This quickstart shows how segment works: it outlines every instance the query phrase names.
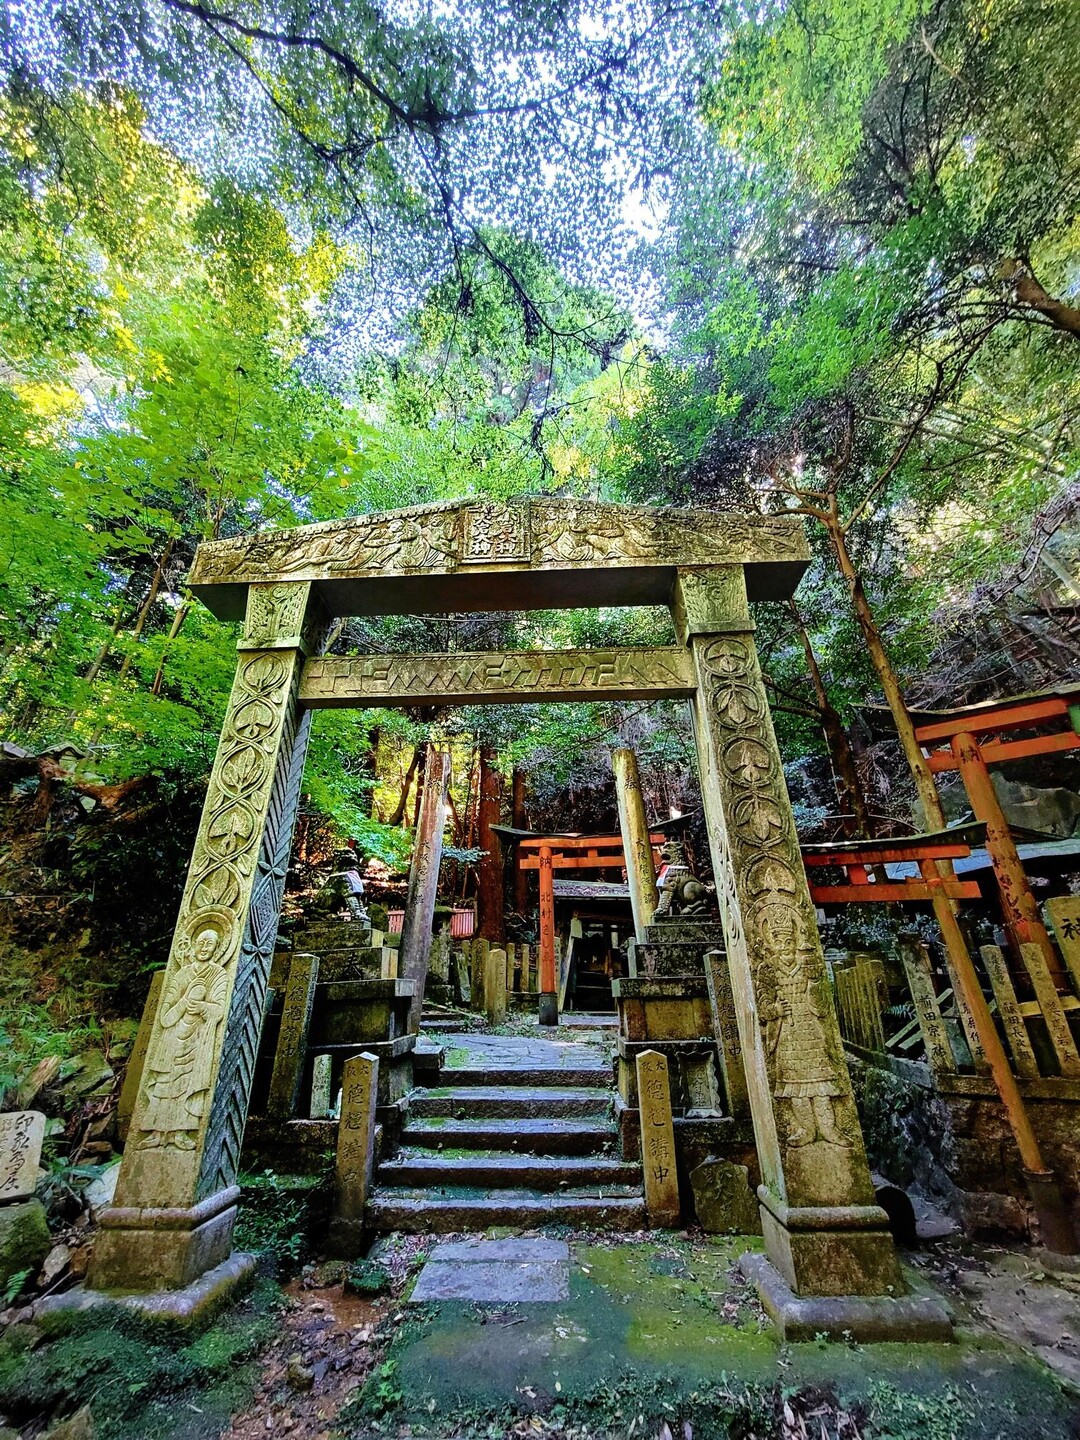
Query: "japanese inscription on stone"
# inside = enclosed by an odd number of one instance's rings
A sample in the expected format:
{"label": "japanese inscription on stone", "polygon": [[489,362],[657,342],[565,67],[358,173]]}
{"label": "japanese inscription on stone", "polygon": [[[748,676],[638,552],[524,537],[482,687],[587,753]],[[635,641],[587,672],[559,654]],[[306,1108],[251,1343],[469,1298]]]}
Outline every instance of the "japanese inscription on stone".
{"label": "japanese inscription on stone", "polygon": [[680,1210],[671,1101],[667,1059],[660,1051],[641,1051],[635,1059],[640,1113],[641,1140],[646,1207],[651,1223],[662,1226],[675,1226],[679,1223]]}
{"label": "japanese inscription on stone", "polygon": [[290,1119],[295,1112],[319,965],[318,956],[298,954],[293,957],[290,968],[276,1049],[268,1103],[268,1114],[275,1119]]}
{"label": "japanese inscription on stone", "polygon": [[45,1128],[45,1115],[34,1111],[0,1113],[0,1202],[19,1200],[32,1195],[37,1184],[39,1163]]}
{"label": "japanese inscription on stone", "polygon": [[336,1183],[335,1218],[343,1223],[362,1221],[372,1175],[378,1082],[378,1058],[370,1054],[362,1053],[347,1060],[343,1072],[341,1109],[336,1152]]}

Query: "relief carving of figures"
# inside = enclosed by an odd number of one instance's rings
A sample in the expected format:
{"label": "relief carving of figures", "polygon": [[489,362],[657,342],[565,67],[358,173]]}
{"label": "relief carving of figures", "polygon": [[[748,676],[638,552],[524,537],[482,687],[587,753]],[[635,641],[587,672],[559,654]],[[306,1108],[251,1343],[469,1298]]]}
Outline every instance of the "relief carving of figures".
{"label": "relief carving of figures", "polygon": [[139,1109],[135,1145],[142,1149],[161,1147],[195,1150],[213,1074],[218,1030],[225,1013],[229,990],[228,975],[223,963],[227,958],[233,918],[224,914],[200,930],[191,941],[180,942],[181,962],[166,978],[159,1007],[155,1043],[147,1058],[143,1105]]}
{"label": "relief carving of figures", "polygon": [[766,1046],[774,1061],[773,1090],[774,1099],[789,1103],[793,1122],[787,1132],[788,1147],[799,1147],[819,1141],[849,1149],[852,1142],[839,1130],[833,1100],[846,1092],[838,1082],[814,986],[814,952],[800,940],[797,912],[787,905],[766,905],[755,919],[775,974],[775,998],[766,1011]]}

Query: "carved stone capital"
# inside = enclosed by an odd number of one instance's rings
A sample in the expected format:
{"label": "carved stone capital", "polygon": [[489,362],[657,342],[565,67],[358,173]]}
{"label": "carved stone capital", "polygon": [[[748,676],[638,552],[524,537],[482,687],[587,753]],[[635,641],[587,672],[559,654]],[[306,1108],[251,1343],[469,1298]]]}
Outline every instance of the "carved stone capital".
{"label": "carved stone capital", "polygon": [[671,612],[676,634],[681,644],[688,645],[692,636],[731,633],[750,633],[756,628],[748,607],[744,568],[740,565],[720,565],[708,568],[677,570],[671,599]]}

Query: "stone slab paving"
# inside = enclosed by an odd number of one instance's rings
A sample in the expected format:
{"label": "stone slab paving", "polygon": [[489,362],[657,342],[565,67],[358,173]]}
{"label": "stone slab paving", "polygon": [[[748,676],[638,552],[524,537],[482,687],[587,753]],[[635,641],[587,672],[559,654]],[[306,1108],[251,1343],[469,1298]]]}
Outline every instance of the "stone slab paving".
{"label": "stone slab paving", "polygon": [[504,1070],[517,1069],[524,1071],[543,1069],[577,1070],[593,1068],[604,1071],[608,1068],[604,1054],[598,1047],[563,1038],[494,1035],[482,1033],[446,1033],[445,1038],[449,1052],[448,1063],[458,1068]]}
{"label": "stone slab paving", "polygon": [[[536,1434],[544,1433],[555,1406],[565,1407],[557,1427],[585,1434],[650,1437],[763,1433],[762,1408],[778,1415],[787,1399],[798,1416],[801,1395],[810,1414],[791,1434],[949,1436],[967,1440],[1027,1434],[1040,1440],[1077,1440],[1080,1400],[1009,1338],[962,1325],[955,1344],[868,1345],[778,1344],[735,1264],[743,1250],[760,1248],[760,1237],[702,1237],[686,1240],[674,1235],[606,1244],[579,1236],[570,1240],[569,1261],[547,1259],[552,1241],[528,1241],[545,1249],[520,1251],[511,1239],[432,1247],[442,1266],[483,1281],[521,1255],[523,1266],[569,1271],[568,1291],[553,1303],[507,1303],[490,1290],[481,1297],[446,1298],[419,1312],[423,1325],[401,1325],[386,1357],[401,1397],[393,1417],[394,1433],[467,1436],[533,1434],[529,1416],[539,1417]],[[841,1426],[824,1398],[831,1394],[852,1418]],[[384,1428],[355,1430],[356,1440],[377,1440]],[[374,1386],[372,1415],[386,1425]]]}
{"label": "stone slab paving", "polygon": [[441,1300],[465,1300],[488,1304],[531,1303],[541,1302],[558,1303],[567,1300],[569,1291],[569,1248],[565,1243],[548,1239],[501,1239],[451,1242],[436,1246],[417,1280],[410,1298],[413,1304]]}

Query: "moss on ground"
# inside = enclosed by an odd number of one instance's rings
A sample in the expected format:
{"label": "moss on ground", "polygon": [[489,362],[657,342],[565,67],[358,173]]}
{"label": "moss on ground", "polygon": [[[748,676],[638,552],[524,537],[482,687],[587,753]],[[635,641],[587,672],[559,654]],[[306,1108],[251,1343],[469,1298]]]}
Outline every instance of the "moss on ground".
{"label": "moss on ground", "polygon": [[15,1325],[0,1340],[0,1407],[8,1423],[40,1430],[90,1404],[97,1440],[214,1440],[228,1425],[231,1415],[251,1402],[261,1370],[259,1354],[279,1332],[280,1290],[266,1280],[197,1336],[115,1310],[55,1314],[34,1325]]}
{"label": "moss on ground", "polygon": [[981,1336],[962,1336],[956,1345],[776,1345],[753,1295],[731,1268],[748,1241],[737,1236],[688,1241],[672,1237],[661,1241],[573,1244],[569,1300],[559,1303],[497,1306],[454,1301],[416,1308],[400,1326],[382,1364],[337,1420],[349,1440],[406,1432],[416,1436],[562,1435],[570,1428],[583,1439],[606,1440],[684,1433],[686,1423],[696,1440],[765,1440],[800,1432],[784,1413],[803,1419],[810,1435],[859,1434],[869,1440],[984,1440],[1023,1433],[1037,1414],[1040,1440],[1073,1440],[1080,1427],[1080,1405],[1062,1392],[1045,1369],[1009,1345]]}

